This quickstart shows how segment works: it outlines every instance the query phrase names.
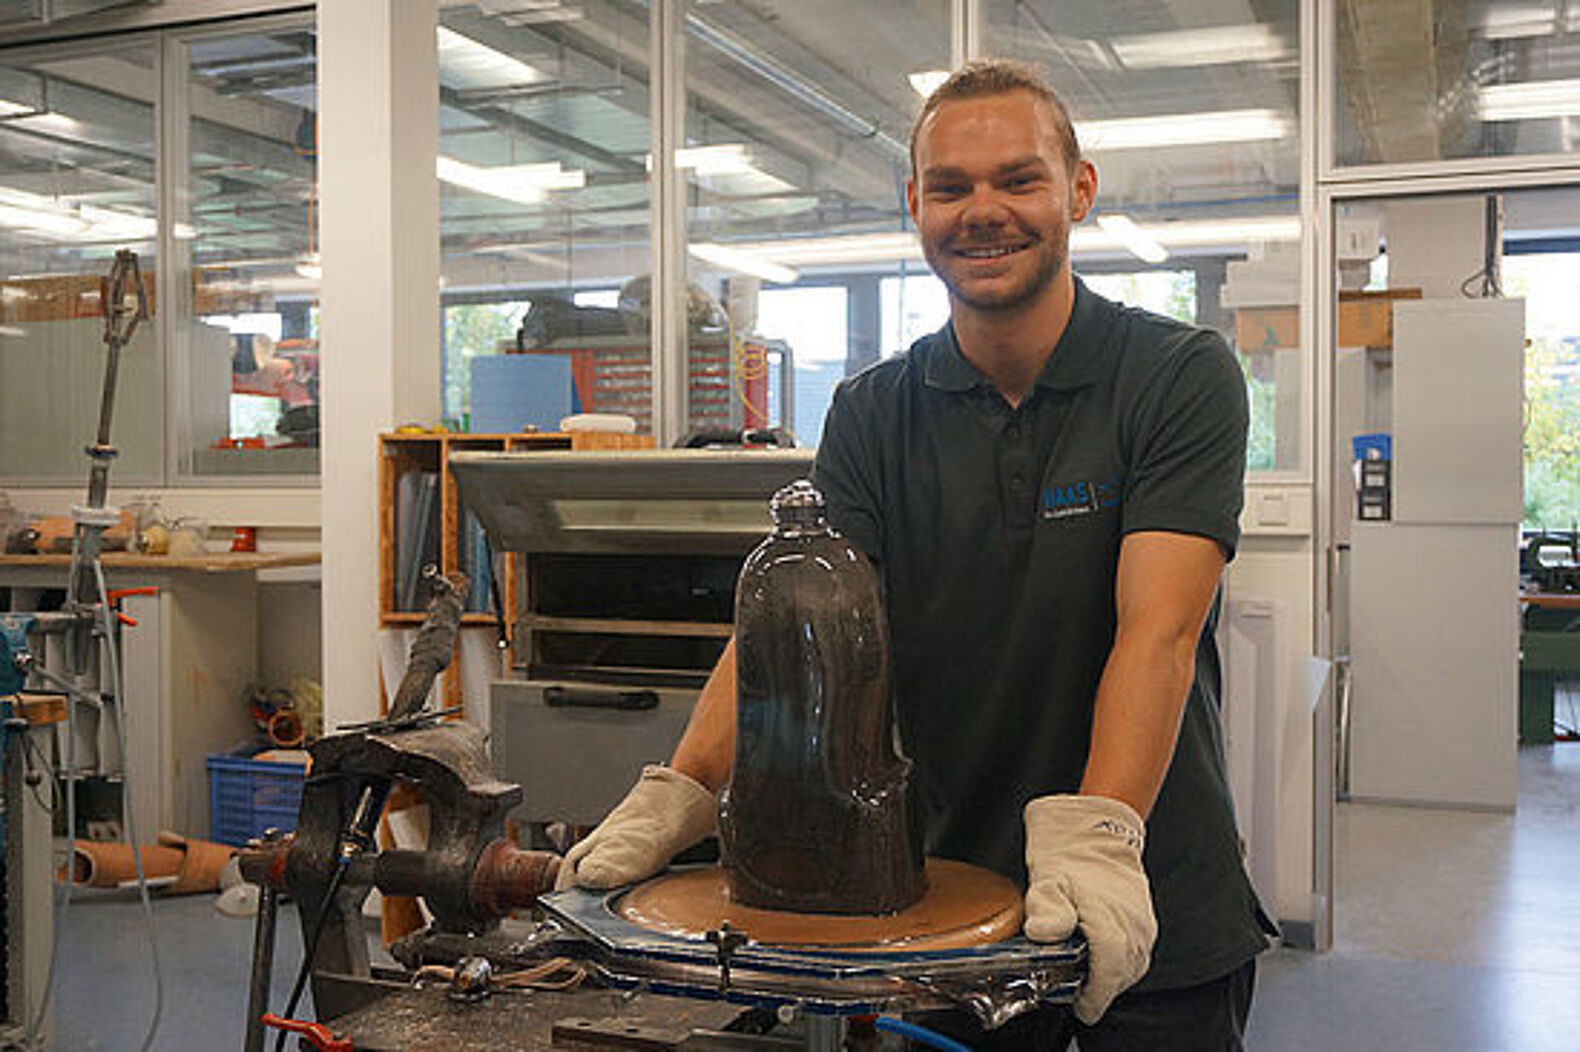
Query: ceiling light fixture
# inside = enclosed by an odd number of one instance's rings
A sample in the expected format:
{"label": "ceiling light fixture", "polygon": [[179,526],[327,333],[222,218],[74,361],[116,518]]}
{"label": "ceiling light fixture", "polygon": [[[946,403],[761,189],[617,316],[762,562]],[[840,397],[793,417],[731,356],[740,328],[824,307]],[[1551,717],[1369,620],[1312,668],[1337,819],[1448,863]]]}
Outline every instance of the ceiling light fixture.
{"label": "ceiling light fixture", "polygon": [[[725,143],[705,146],[680,148],[673,151],[676,169],[690,170],[704,176],[743,174],[757,171],[753,165],[750,152],[743,143]],[[646,156],[647,171],[652,171],[652,154]]]}
{"label": "ceiling light fixture", "polygon": [[1272,61],[1293,57],[1293,52],[1269,24],[1261,23],[1189,29],[1114,37],[1108,43],[1124,67],[1131,69],[1169,68]]}
{"label": "ceiling light fixture", "polygon": [[785,265],[817,266],[847,263],[856,264],[887,263],[923,259],[920,243],[913,232],[896,232],[819,238],[795,238],[778,241],[733,245],[735,249]]}
{"label": "ceiling light fixture", "polygon": [[586,186],[586,173],[578,169],[564,169],[557,163],[485,167],[471,165],[448,157],[441,156],[436,159],[436,174],[441,180],[466,189],[519,203],[535,204],[545,201],[549,190],[574,189]]}
{"label": "ceiling light fixture", "polygon": [[548,74],[513,57],[441,25],[437,30],[437,46],[442,79],[451,86],[463,89],[492,89],[537,84],[552,79]]}
{"label": "ceiling light fixture", "polygon": [[1104,213],[1097,216],[1096,222],[1100,229],[1133,255],[1148,263],[1157,264],[1169,258],[1170,253],[1154,236],[1134,222],[1130,217],[1120,213]]}
{"label": "ceiling light fixture", "polygon": [[1241,110],[1174,114],[1162,116],[1081,121],[1075,122],[1075,128],[1082,147],[1086,152],[1280,139],[1290,135],[1293,125],[1288,117],[1272,109],[1245,109]]}
{"label": "ceiling light fixture", "polygon": [[1535,119],[1580,115],[1580,79],[1566,79],[1483,86],[1478,90],[1478,118],[1483,121],[1505,121]]}
{"label": "ceiling light fixture", "polygon": [[321,255],[316,252],[306,252],[297,258],[293,268],[295,273],[301,277],[311,280],[317,281],[322,279],[323,273]]}
{"label": "ceiling light fixture", "polygon": [[799,278],[799,272],[789,267],[764,259],[761,255],[716,243],[696,243],[688,245],[688,252],[699,259],[723,268],[756,277],[773,283],[786,285],[795,283]]}
{"label": "ceiling light fixture", "polygon": [[913,90],[924,99],[928,97],[950,77],[950,71],[946,70],[933,69],[914,72],[908,75],[908,81]]}
{"label": "ceiling light fixture", "polygon": [[[1298,241],[1301,236],[1301,224],[1297,215],[1159,222],[1149,225],[1145,231],[1162,246],[1172,251],[1188,248],[1219,247],[1232,250],[1242,250],[1247,244]],[[1106,251],[1126,247],[1105,229],[1086,226],[1071,232],[1071,252]]]}
{"label": "ceiling light fixture", "polygon": [[78,216],[50,208],[36,208],[0,203],[0,226],[64,236],[78,236],[88,231],[90,225]]}
{"label": "ceiling light fixture", "polygon": [[79,216],[89,224],[93,235],[104,239],[115,240],[145,241],[157,238],[158,224],[156,218],[86,204],[82,204],[77,210]]}

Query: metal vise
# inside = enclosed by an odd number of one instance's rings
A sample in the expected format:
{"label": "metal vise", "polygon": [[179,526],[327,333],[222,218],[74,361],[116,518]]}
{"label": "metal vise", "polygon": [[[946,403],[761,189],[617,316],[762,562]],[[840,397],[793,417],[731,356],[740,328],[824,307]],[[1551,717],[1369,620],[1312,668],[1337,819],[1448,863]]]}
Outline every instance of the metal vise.
{"label": "metal vise", "polygon": [[[241,866],[247,878],[288,891],[301,905],[304,925],[323,910],[336,865],[348,867],[326,917],[319,954],[342,942],[349,944],[344,959],[317,962],[350,974],[366,974],[364,938],[359,918],[362,903],[371,887],[390,895],[423,897],[440,932],[476,935],[492,930],[512,910],[530,905],[537,894],[552,888],[559,858],[551,853],[519,850],[504,835],[505,815],[521,800],[521,787],[495,779],[489,767],[484,732],[469,723],[453,721],[395,730],[372,728],[328,736],[311,747],[312,772],[304,788],[298,829],[293,837],[243,854]],[[346,858],[346,832],[366,823],[368,837],[388,794],[397,781],[417,788],[430,809],[429,844],[425,850],[360,850]],[[358,812],[371,811],[371,822]]]}

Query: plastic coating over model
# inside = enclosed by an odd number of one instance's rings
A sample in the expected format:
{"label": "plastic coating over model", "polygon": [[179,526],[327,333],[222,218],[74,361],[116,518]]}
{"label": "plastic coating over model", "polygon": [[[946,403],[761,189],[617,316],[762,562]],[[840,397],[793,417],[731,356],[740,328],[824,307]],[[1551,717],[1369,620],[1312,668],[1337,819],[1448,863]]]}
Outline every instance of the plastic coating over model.
{"label": "plastic coating over model", "polygon": [[898,911],[919,899],[925,890],[922,847],[908,800],[909,761],[900,753],[894,733],[886,629],[877,576],[867,558],[827,524],[823,497],[804,479],[779,490],[770,502],[776,529],[747,558],[740,575],[736,597],[737,727],[733,774],[720,799],[719,828],[729,892],[733,901],[759,908],[815,913],[880,914]]}

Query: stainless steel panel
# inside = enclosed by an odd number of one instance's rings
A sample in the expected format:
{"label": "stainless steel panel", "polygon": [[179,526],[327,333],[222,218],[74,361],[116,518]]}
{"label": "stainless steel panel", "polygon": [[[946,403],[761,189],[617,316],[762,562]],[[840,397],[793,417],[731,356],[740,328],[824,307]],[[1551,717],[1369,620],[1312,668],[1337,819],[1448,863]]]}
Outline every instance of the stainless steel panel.
{"label": "stainless steel panel", "polygon": [[[602,820],[636,781],[644,764],[667,762],[685,726],[698,691],[663,687],[591,687],[584,683],[533,680],[496,682],[491,689],[491,752],[497,776],[522,785],[525,799],[513,816],[524,821],[560,821],[588,826]],[[554,688],[582,691],[651,691],[658,701],[652,708],[636,710],[549,705],[544,691]]]}
{"label": "stainless steel panel", "polygon": [[450,465],[464,502],[477,512],[496,549],[523,552],[626,552],[743,553],[770,530],[766,499],[780,486],[811,474],[812,452],[802,450],[648,450],[612,452],[458,452],[451,455]]}

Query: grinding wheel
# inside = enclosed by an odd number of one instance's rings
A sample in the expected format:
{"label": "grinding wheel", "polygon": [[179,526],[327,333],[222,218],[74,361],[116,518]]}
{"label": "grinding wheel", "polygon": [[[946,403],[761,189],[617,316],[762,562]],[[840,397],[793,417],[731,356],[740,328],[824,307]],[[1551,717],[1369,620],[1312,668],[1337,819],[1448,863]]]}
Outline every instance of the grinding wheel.
{"label": "grinding wheel", "polygon": [[1023,922],[1022,895],[1009,879],[983,868],[952,860],[929,859],[926,864],[927,892],[918,902],[896,913],[878,916],[797,913],[758,909],[730,901],[723,869],[717,866],[662,875],[634,887],[619,898],[613,907],[615,914],[640,927],[670,935],[697,939],[727,923],[761,945],[795,949],[828,948],[857,952],[889,952],[956,949],[993,943],[1018,935]]}

